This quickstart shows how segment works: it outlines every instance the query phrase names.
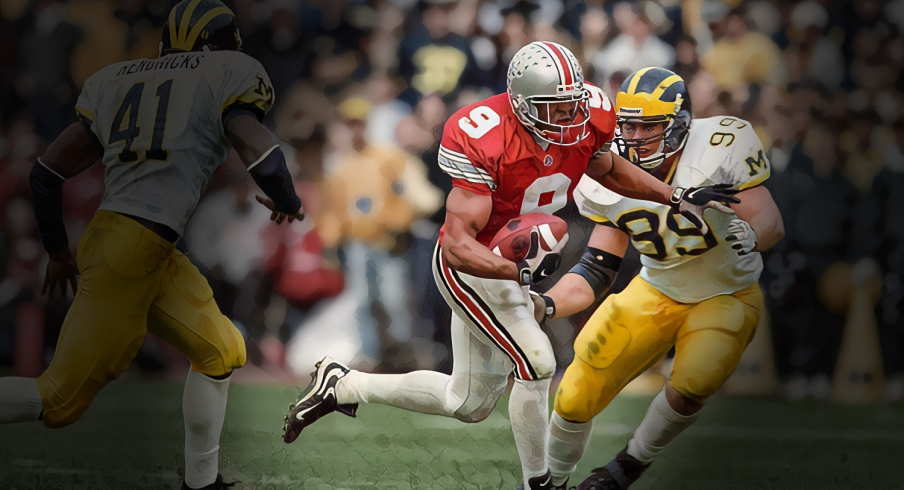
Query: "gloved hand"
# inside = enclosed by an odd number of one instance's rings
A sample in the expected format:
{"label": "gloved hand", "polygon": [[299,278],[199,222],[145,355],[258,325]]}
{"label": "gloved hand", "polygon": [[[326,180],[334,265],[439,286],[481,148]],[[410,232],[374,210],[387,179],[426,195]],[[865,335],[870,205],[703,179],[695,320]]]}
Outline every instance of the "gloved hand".
{"label": "gloved hand", "polygon": [[753,251],[757,245],[757,238],[755,232],[749,223],[740,219],[733,219],[730,223],[728,228],[729,234],[724,238],[728,242],[733,242],[731,246],[741,256],[746,255]]}
{"label": "gloved hand", "polygon": [[518,265],[520,281],[522,285],[526,285],[535,284],[545,279],[557,270],[561,261],[561,257],[560,253],[569,239],[567,232],[563,238],[554,244],[545,243],[547,247],[552,247],[548,251],[541,245],[540,241],[546,239],[541,236],[538,228],[534,226],[531,232],[531,244],[525,259],[517,264]]}

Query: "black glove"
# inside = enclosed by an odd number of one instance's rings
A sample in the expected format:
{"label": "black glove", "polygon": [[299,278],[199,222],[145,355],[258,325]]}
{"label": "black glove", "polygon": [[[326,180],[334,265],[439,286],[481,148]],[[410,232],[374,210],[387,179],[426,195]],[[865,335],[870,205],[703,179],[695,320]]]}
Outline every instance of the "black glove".
{"label": "black glove", "polygon": [[673,206],[677,206],[683,201],[696,206],[703,206],[713,201],[724,204],[740,203],[741,201],[734,195],[741,192],[730,184],[717,184],[712,186],[684,188],[678,187],[674,190],[670,200]]}
{"label": "black glove", "polygon": [[727,205],[733,203],[740,203],[739,199],[733,196],[740,191],[729,184],[717,184],[712,186],[684,188],[676,187],[670,199],[672,207],[691,222],[696,227],[706,232],[708,228],[702,218],[704,209],[711,207],[728,214],[733,212]]}

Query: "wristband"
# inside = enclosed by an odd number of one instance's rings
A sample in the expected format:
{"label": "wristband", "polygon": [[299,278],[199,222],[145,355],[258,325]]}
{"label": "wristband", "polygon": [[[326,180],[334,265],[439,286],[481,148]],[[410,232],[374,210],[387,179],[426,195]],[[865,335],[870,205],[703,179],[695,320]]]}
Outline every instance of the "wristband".
{"label": "wristband", "polygon": [[545,321],[549,318],[555,316],[556,308],[554,300],[550,296],[540,294],[541,298],[543,299],[546,304],[546,307],[544,311],[544,316],[543,321]]}

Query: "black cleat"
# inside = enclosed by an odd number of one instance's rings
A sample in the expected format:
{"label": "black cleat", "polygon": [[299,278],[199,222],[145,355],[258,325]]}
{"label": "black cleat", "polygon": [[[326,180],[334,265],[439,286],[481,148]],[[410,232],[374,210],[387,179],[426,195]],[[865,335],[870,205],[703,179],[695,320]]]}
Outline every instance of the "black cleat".
{"label": "black cleat", "polygon": [[327,356],[315,365],[316,369],[312,375],[313,379],[311,383],[294,404],[290,405],[290,410],[284,420],[284,442],[288,444],[296,440],[302,430],[327,414],[338,411],[354,418],[359,404],[338,404],[335,392],[335,387],[339,379],[348,374],[351,369]]}
{"label": "black cleat", "polygon": [[[547,473],[541,476],[528,479],[529,486],[528,490],[566,490],[567,480],[562,486],[557,486],[552,483],[551,471],[547,471]],[[523,484],[518,484],[515,490],[525,490]]]}
{"label": "black cleat", "polygon": [[593,470],[593,474],[577,486],[577,490],[626,490],[633,484],[650,465],[649,463],[643,463],[632,456],[628,455],[626,448],[617,455],[615,459],[603,467],[597,468]]}
{"label": "black cleat", "polygon": [[199,489],[194,489],[190,487],[183,481],[181,488],[183,490],[220,490],[230,488],[234,486],[237,482],[224,483],[222,475],[218,474],[215,481],[209,485],[206,486]]}

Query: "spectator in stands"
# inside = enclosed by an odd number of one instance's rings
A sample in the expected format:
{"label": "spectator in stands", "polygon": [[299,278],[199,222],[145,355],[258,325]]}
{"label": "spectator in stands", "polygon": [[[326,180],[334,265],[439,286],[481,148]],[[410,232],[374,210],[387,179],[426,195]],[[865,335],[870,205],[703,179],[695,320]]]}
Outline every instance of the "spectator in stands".
{"label": "spectator in stands", "polygon": [[407,343],[412,337],[412,313],[408,301],[412,296],[409,264],[400,256],[410,242],[407,236],[414,220],[436,211],[442,205],[442,193],[427,182],[425,164],[393,145],[371,145],[366,138],[367,117],[372,105],[362,98],[350,98],[339,104],[338,111],[347,132],[348,144],[341,144],[322,186],[324,202],[316,224],[327,248],[341,247],[346,257],[346,292],[358,298],[357,317],[361,335],[363,355],[376,360],[388,346],[380,337],[374,308],[381,308],[385,314],[390,342]]}
{"label": "spectator in stands", "polygon": [[[746,90],[746,85],[767,82],[775,84],[784,83],[786,76],[781,63],[781,53],[776,45],[767,37],[759,33],[750,31],[747,26],[743,10],[735,9],[724,13],[724,17],[719,18],[719,11],[708,19],[710,28],[715,44],[701,59],[701,64],[715,79],[720,89],[729,91]],[[722,3],[718,0],[707,0],[707,2]]]}
{"label": "spectator in stands", "polygon": [[402,42],[399,49],[399,71],[410,88],[402,94],[401,99],[407,102],[413,107],[417,105],[421,98],[437,93],[446,101],[454,101],[462,88],[471,87],[489,87],[491,83],[485,72],[479,68],[467,39],[449,30],[449,14],[458,4],[458,0],[424,0],[419,3],[420,18],[421,22],[413,25],[408,35]]}
{"label": "spectator in stands", "polygon": [[798,81],[805,84],[809,81],[821,83],[828,90],[836,91],[840,88],[844,75],[844,60],[839,46],[822,34],[828,23],[828,12],[820,5],[813,1],[805,1],[796,6],[791,15],[791,21],[793,29],[791,47],[785,54],[789,75],[789,81]]}
{"label": "spectator in stands", "polygon": [[[623,2],[615,5],[615,14],[621,33],[602,51],[597,54],[593,61],[593,66],[603,77],[607,78],[617,71],[622,71],[630,73],[645,67],[652,66],[671,67],[675,61],[675,49],[661,40],[653,34],[653,25],[647,16],[642,13],[636,14],[632,11],[630,4]],[[622,21],[618,21],[619,16],[625,17]]]}
{"label": "spectator in stands", "polygon": [[78,94],[72,77],[71,62],[73,50],[85,38],[82,30],[67,21],[66,6],[56,0],[37,0],[32,4],[33,10],[19,47],[20,70],[15,82],[17,93],[26,100],[28,114],[32,117],[37,132],[43,139],[52,139],[69,123],[76,120],[72,108]]}

